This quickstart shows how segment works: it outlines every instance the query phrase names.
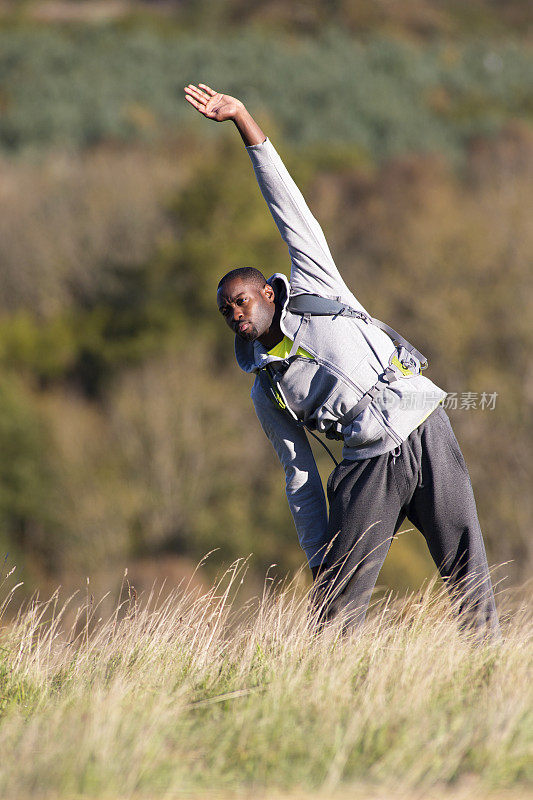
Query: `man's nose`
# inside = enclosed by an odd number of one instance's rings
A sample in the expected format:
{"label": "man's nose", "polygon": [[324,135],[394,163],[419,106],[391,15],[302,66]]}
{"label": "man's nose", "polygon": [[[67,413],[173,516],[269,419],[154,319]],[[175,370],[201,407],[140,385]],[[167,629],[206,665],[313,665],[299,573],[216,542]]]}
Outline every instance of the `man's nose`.
{"label": "man's nose", "polygon": [[235,306],[235,307],[233,311],[233,320],[236,321],[242,319],[243,315],[242,310],[239,306]]}

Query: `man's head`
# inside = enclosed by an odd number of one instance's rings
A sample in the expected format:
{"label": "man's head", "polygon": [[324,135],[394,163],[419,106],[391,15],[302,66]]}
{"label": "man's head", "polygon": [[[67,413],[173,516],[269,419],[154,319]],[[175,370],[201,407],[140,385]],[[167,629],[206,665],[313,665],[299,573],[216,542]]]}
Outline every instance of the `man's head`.
{"label": "man's head", "polygon": [[218,285],[217,294],[217,301],[218,307],[229,327],[243,340],[251,342],[268,333],[272,324],[276,310],[274,291],[260,271],[252,267],[244,267],[232,270],[222,277]]}

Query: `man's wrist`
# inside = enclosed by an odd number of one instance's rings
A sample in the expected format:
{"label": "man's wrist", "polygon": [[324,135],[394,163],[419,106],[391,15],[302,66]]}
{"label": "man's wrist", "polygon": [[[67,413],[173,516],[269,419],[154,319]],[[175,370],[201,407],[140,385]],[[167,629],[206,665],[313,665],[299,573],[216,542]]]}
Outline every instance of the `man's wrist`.
{"label": "man's wrist", "polygon": [[237,128],[244,143],[247,147],[261,144],[265,141],[266,137],[251,115],[242,103],[242,108],[237,111],[233,118],[233,121]]}
{"label": "man's wrist", "polygon": [[237,109],[233,117],[233,121],[238,127],[245,124],[251,117],[251,116],[242,102],[243,101],[239,101]]}

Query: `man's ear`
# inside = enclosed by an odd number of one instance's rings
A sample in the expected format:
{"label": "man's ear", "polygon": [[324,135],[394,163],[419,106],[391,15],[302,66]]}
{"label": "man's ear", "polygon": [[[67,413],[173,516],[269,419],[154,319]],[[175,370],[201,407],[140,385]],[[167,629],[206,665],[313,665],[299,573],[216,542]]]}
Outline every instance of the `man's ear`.
{"label": "man's ear", "polygon": [[262,292],[266,299],[270,302],[274,302],[275,298],[275,293],[271,285],[267,283],[264,287],[263,286]]}

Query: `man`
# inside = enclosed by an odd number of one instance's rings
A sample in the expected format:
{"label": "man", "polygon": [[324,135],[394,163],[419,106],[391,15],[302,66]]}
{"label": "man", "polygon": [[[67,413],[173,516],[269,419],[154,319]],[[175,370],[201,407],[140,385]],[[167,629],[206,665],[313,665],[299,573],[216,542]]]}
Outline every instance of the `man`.
{"label": "man", "polygon": [[[291,256],[291,279],[277,273],[267,280],[260,271],[250,267],[232,270],[221,279],[217,293],[218,308],[235,335],[236,358],[242,369],[256,375],[251,394],[258,417],[285,470],[287,497],[299,536],[323,602],[321,617],[327,621],[341,614],[345,626],[358,626],[364,619],[373,587],[393,537],[406,515],[424,535],[432,556],[460,612],[462,623],[482,635],[500,633],[483,540],[468,472],[442,403],[445,393],[420,373],[425,358],[393,330],[371,318],[344,283],[331,255],[323,233],[270,141],[240,101],[201,84],[184,88],[187,101],[209,120],[234,122],[250,155],[260,189]],[[328,479],[329,521],[320,478],[304,428],[344,440],[343,458]]]}

